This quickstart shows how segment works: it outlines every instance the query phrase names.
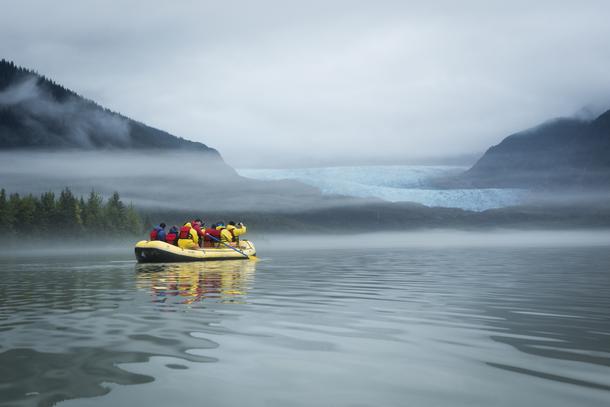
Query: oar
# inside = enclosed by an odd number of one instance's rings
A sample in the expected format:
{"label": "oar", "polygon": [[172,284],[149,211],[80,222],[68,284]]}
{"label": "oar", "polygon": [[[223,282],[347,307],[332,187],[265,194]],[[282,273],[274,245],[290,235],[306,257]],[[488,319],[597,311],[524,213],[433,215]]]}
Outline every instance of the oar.
{"label": "oar", "polygon": [[227,247],[241,254],[247,258],[250,259],[251,257],[242,251],[230,245],[211,235],[206,233],[206,235],[215,241],[222,244]]}

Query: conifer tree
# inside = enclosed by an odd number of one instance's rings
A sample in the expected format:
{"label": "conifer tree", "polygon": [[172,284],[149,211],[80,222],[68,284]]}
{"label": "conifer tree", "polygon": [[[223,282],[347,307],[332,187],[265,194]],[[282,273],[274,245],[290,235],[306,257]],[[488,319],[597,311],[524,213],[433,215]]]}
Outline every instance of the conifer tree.
{"label": "conifer tree", "polygon": [[9,196],[7,204],[8,217],[10,224],[8,229],[14,231],[18,226],[19,221],[17,215],[21,198],[18,193],[14,193]]}
{"label": "conifer tree", "polygon": [[55,194],[52,192],[46,192],[41,195],[39,200],[37,200],[38,228],[43,232],[48,232],[52,230],[56,226],[57,222],[57,212]]}
{"label": "conifer tree", "polygon": [[37,228],[37,205],[36,200],[31,194],[21,198],[18,202],[16,206],[17,209],[15,214],[16,219],[17,227],[22,228],[26,230],[32,230]]}
{"label": "conifer tree", "polygon": [[137,234],[142,233],[143,229],[142,222],[134,207],[132,203],[126,208],[126,220],[125,224],[127,229],[126,231],[132,234]]}
{"label": "conifer tree", "polygon": [[58,215],[57,218],[59,227],[71,233],[76,233],[82,230],[82,221],[80,217],[80,210],[77,199],[72,193],[69,188],[66,188],[61,191],[57,206]]}
{"label": "conifer tree", "polygon": [[8,204],[6,196],[6,192],[3,187],[0,191],[0,229],[4,230],[8,229],[11,223],[12,223],[9,217]]}
{"label": "conifer tree", "polygon": [[101,196],[93,190],[92,190],[87,200],[83,206],[83,224],[88,231],[104,232],[106,229],[103,208],[103,200]]}
{"label": "conifer tree", "polygon": [[115,191],[111,197],[107,201],[104,212],[109,231],[114,234],[125,230],[125,226],[126,214],[125,207],[121,200],[119,193]]}

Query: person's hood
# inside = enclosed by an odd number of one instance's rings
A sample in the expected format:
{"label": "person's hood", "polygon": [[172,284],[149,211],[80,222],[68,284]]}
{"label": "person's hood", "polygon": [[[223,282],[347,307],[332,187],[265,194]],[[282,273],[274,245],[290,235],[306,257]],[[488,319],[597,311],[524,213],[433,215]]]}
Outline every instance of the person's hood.
{"label": "person's hood", "polygon": [[186,227],[192,227],[191,223],[189,222],[188,222],[183,225]]}

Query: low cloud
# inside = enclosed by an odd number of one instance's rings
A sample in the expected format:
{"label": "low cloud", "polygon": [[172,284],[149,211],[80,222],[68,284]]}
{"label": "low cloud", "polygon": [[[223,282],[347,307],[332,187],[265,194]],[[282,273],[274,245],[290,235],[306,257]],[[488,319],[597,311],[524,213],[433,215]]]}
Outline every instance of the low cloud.
{"label": "low cloud", "polygon": [[331,197],[322,195],[318,189],[293,181],[258,181],[240,177],[223,163],[215,159],[211,159],[200,152],[176,151],[161,152],[139,151],[121,151],[26,152],[20,151],[0,152],[0,188],[5,188],[8,193],[39,194],[48,191],[58,192],[68,186],[78,195],[86,195],[93,189],[106,197],[118,190],[125,202],[132,202],[140,208],[161,209],[176,211],[215,211],[219,212],[248,211],[264,213],[293,212],[365,202],[337,196]]}
{"label": "low cloud", "polygon": [[0,55],[37,70],[105,106],[170,133],[216,147],[232,166],[306,165],[339,162],[399,162],[415,158],[480,153],[506,136],[558,116],[572,115],[584,106],[610,108],[609,3],[604,1],[558,2],[553,0],[500,2],[478,1],[313,1],[297,3],[274,0],[215,2],[206,1],[148,2],[144,11],[140,1],[130,0],[112,3],[96,0],[84,2],[21,1],[5,5],[0,16]]}
{"label": "low cloud", "polygon": [[57,145],[78,146],[85,148],[111,144],[117,146],[128,146],[130,141],[129,135],[130,131],[128,120],[102,109],[92,103],[70,95],[64,100],[59,100],[51,94],[49,90],[42,87],[38,78],[31,77],[23,81],[12,85],[0,93],[0,108],[13,113],[20,121],[21,126],[25,127],[24,131],[34,134],[38,138],[53,138],[60,141]]}

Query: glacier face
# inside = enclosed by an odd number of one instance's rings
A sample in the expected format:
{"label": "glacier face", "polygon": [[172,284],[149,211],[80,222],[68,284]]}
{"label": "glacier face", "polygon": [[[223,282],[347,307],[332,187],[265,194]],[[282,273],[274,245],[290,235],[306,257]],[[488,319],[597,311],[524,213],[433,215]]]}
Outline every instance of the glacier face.
{"label": "glacier face", "polygon": [[482,189],[434,189],[429,186],[429,181],[435,178],[454,175],[466,170],[466,167],[448,166],[356,166],[352,167],[332,167],[285,169],[237,169],[238,173],[245,177],[262,180],[273,180],[292,179],[318,188],[325,194],[338,194],[357,197],[374,197],[393,202],[414,202],[433,207],[448,207],[479,211],[519,204],[525,197],[525,190],[492,188]]}

